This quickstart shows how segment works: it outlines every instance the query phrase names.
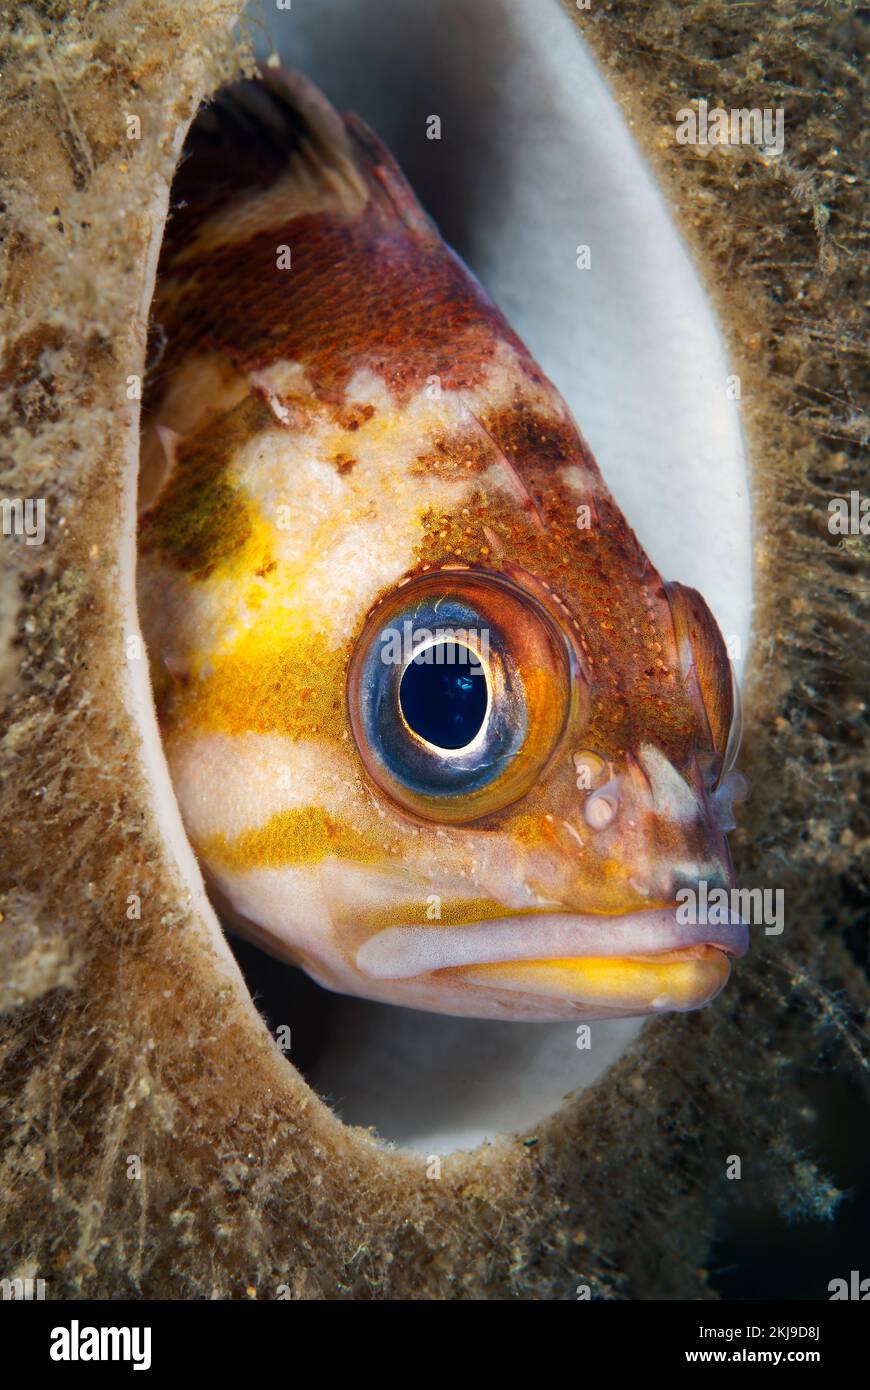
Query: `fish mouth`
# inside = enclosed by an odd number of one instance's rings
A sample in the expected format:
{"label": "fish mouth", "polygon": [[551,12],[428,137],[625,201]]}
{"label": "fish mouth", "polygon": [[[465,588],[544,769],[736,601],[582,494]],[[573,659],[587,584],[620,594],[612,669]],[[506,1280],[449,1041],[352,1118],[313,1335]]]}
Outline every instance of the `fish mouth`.
{"label": "fish mouth", "polygon": [[450,978],[478,987],[546,996],[621,1012],[642,1013],[664,1010],[685,1011],[703,1006],[718,994],[730,975],[729,957],[744,955],[749,945],[747,923],[731,912],[728,922],[691,924],[678,921],[676,905],[624,914],[583,914],[573,913],[523,914],[454,926],[397,926],[380,930],[357,950],[356,967],[370,978],[399,981],[443,971],[451,972]]}

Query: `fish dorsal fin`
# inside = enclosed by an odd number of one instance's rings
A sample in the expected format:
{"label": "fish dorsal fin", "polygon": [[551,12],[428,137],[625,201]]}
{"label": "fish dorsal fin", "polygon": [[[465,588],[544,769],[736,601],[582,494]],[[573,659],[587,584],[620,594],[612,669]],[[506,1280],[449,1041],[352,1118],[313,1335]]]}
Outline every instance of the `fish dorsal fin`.
{"label": "fish dorsal fin", "polygon": [[344,118],[344,125],[351,139],[355,154],[356,167],[366,181],[372,195],[389,215],[397,215],[410,230],[425,236],[437,235],[434,225],[422,208],[414,192],[393,156],[369,127],[356,115],[350,114]]}
{"label": "fish dorsal fin", "polygon": [[352,114],[343,118],[313,84],[295,70],[265,65],[255,79],[245,79],[221,91],[198,115],[190,130],[174,186],[174,214],[170,233],[176,266],[198,251],[242,240],[306,214],[336,212],[353,216],[372,205],[387,219],[399,218],[410,231],[429,237],[435,230],[392,156],[362,120]]}

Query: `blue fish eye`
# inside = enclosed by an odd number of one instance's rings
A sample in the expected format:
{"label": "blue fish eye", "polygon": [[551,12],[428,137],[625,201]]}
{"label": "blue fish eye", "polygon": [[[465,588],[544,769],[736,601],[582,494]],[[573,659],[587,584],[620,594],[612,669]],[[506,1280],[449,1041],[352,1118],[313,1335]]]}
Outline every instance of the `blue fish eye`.
{"label": "blue fish eye", "polygon": [[450,751],[468,747],[480,732],[487,716],[488,688],[485,670],[476,652],[456,641],[436,642],[418,652],[405,669],[399,687],[399,703],[403,717],[409,729],[435,748]]}
{"label": "blue fish eye", "polygon": [[405,809],[427,819],[457,823],[473,820],[505,807],[527,791],[553,753],[567,723],[571,699],[573,661],[563,633],[536,600],[501,575],[472,570],[420,576],[399,586],[372,609],[357,640],[346,677],[348,708],[355,743],[365,771],[380,790]]}

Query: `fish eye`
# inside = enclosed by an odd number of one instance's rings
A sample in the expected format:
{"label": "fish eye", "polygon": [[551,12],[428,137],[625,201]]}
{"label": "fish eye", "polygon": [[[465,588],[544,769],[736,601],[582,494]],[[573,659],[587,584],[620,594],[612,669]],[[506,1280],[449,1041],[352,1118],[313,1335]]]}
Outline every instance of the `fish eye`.
{"label": "fish eye", "polygon": [[448,752],[468,747],[483,731],[489,704],[489,688],[485,668],[476,652],[462,643],[448,640],[428,644],[414,656],[405,668],[399,684],[399,704],[406,726],[432,747]]}
{"label": "fish eye", "polygon": [[350,722],[359,755],[368,776],[390,799],[425,819],[459,823],[490,814],[519,799],[532,786],[552,756],[568,721],[576,678],[571,646],[553,616],[512,580],[483,571],[448,570],[409,580],[380,602],[366,620],[350,661],[347,689]]}

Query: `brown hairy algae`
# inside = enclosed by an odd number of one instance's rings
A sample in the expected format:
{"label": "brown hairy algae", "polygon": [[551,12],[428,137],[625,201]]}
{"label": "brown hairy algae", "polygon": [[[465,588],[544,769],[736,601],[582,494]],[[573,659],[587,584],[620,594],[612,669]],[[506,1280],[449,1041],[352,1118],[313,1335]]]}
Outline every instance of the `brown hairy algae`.
{"label": "brown hairy algae", "polygon": [[[581,1281],[602,1297],[709,1297],[704,1264],[724,1185],[725,1157],[737,1146],[755,1186],[788,1212],[826,1215],[837,1200],[797,1128],[806,1068],[846,1060],[868,1068],[858,1028],[868,1002],[859,944],[849,937],[849,896],[868,837],[860,795],[866,715],[861,640],[867,550],[840,548],[826,530],[827,498],[857,485],[859,337],[857,321],[859,87],[849,9],[824,3],[656,6],[617,0],[578,17],[669,194],[728,330],[755,470],[758,608],[747,696],[749,734],[744,763],[756,787],[734,845],[742,882],[783,886],[788,906],[787,939],[759,945],[713,1008],[652,1024],[606,1079],[529,1136],[445,1160],[440,1183],[428,1182],[423,1161],[384,1150],[369,1133],[342,1127],[279,1053],[214,949],[161,838],[135,727],[123,701],[122,599],[115,556],[137,421],[123,387],[145,364],[148,256],[158,235],[181,125],[241,60],[228,30],[233,7],[205,0],[185,4],[12,6],[0,106],[5,242],[3,422],[5,496],[46,497],[52,541],[40,548],[2,540],[18,571],[0,667],[4,682],[0,1171],[0,1271],[47,1278],[49,1295],[274,1297],[281,1283],[297,1297],[570,1298]],[[774,166],[747,150],[679,151],[672,141],[674,111],[694,95],[725,106],[782,105],[788,92],[787,152]],[[141,115],[142,140],[125,140],[124,114]],[[143,1157],[143,1179],[127,1179],[129,1154]],[[127,916],[129,895],[141,898],[141,918]]]}

